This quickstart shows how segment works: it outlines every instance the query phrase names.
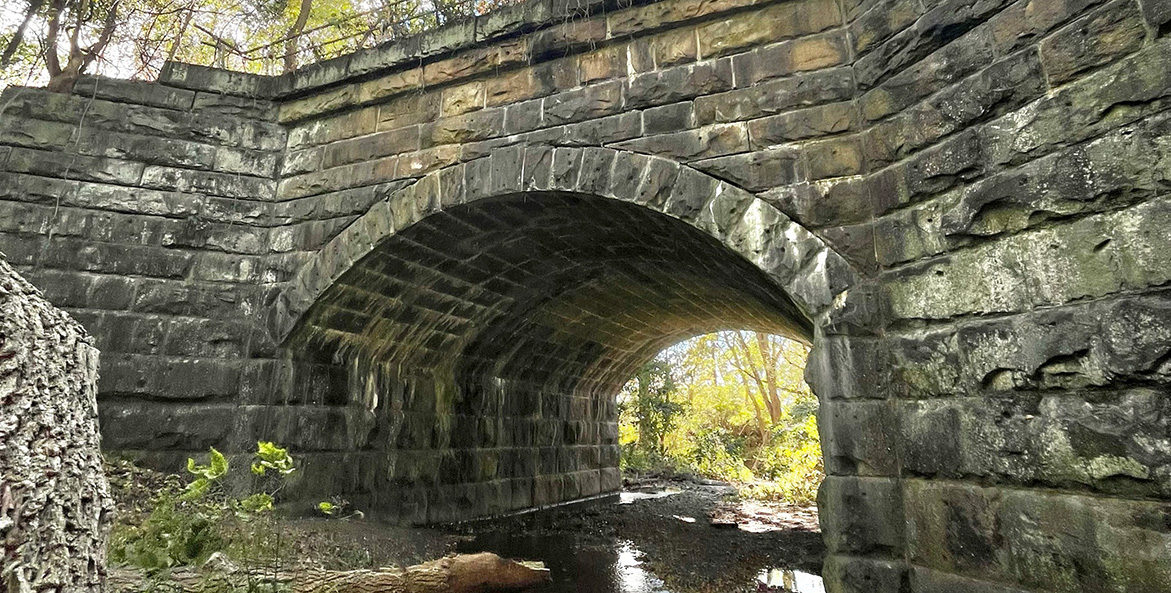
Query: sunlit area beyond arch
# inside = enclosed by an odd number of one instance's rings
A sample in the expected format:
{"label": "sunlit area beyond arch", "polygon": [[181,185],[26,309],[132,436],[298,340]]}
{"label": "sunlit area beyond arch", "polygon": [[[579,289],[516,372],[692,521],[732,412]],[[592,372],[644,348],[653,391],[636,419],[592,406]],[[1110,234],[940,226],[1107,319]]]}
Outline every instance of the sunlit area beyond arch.
{"label": "sunlit area beyond arch", "polygon": [[824,475],[817,425],[817,399],[803,378],[809,347],[779,335],[749,331],[723,331],[689,338],[667,348],[639,369],[619,393],[621,465],[628,480],[650,475],[656,477],[683,476],[726,482],[737,487],[740,497],[812,506]]}

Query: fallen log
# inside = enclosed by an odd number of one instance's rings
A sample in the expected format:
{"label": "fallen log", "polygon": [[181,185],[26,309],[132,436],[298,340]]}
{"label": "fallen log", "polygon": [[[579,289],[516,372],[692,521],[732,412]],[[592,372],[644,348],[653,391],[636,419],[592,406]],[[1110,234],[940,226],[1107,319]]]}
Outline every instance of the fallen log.
{"label": "fallen log", "polygon": [[289,593],[487,593],[519,591],[547,582],[551,576],[542,563],[507,560],[491,553],[449,555],[441,559],[405,568],[367,569],[342,571],[317,569],[275,572],[258,569],[250,570],[222,561],[202,570],[185,569],[172,571],[163,582],[149,581],[141,571],[123,568],[110,569],[109,590],[115,593],[127,593],[147,590],[177,593],[201,593],[205,591],[256,590],[257,585]]}

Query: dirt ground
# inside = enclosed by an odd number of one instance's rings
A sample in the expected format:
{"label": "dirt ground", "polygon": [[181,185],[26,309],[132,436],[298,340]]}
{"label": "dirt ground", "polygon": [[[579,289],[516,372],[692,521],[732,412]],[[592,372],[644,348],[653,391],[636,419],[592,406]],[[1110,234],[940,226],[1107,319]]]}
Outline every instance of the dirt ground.
{"label": "dirt ground", "polygon": [[[506,557],[546,562],[554,576],[554,582],[534,593],[724,593],[774,591],[758,582],[758,576],[769,569],[794,569],[818,575],[824,552],[815,509],[737,500],[732,487],[681,480],[671,481],[655,480],[628,485],[621,498],[611,497],[502,518],[428,528],[394,527],[358,519],[286,519],[278,521],[284,556],[297,568],[355,569],[414,565],[455,552],[492,551]],[[114,489],[141,495],[158,485],[150,482],[164,478],[135,475],[114,477],[125,482]],[[120,501],[120,511],[143,512],[141,503]]]}

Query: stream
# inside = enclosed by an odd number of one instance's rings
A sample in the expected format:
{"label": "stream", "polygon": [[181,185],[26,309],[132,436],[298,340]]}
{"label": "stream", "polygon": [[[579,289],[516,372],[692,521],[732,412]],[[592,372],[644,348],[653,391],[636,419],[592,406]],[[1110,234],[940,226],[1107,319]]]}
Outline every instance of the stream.
{"label": "stream", "polygon": [[[543,561],[550,570],[553,581],[531,593],[825,593],[819,573],[822,549],[812,510],[799,515],[774,506],[728,501],[726,488],[688,484],[624,492],[620,496],[452,527],[461,536],[455,550],[466,553],[489,551],[505,557]],[[723,517],[717,525],[711,517],[716,509]]]}

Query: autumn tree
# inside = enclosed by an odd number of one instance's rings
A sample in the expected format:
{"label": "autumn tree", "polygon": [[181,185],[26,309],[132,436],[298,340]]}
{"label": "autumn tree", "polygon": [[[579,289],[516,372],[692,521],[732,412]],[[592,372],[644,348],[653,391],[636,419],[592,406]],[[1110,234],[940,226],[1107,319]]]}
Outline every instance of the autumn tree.
{"label": "autumn tree", "polygon": [[167,61],[178,61],[261,74],[284,74],[304,65],[398,39],[516,2],[512,0],[20,0],[0,7],[0,85],[48,84],[54,90],[67,91],[80,74],[94,73],[123,78],[152,79]]}
{"label": "autumn tree", "polygon": [[[670,398],[682,407],[670,430],[663,432],[653,451],[662,461],[709,477],[744,482],[766,479],[773,494],[792,501],[811,502],[821,478],[821,455],[816,421],[817,399],[802,379],[808,348],[799,342],[763,333],[728,331],[696,337],[665,350],[629,382],[622,397],[635,402],[641,386],[657,384],[647,374],[669,367],[672,387]],[[623,415],[624,425],[620,427],[624,452],[641,462],[654,461],[656,456],[638,457],[641,451],[648,451],[652,444],[643,440],[639,414]]]}

